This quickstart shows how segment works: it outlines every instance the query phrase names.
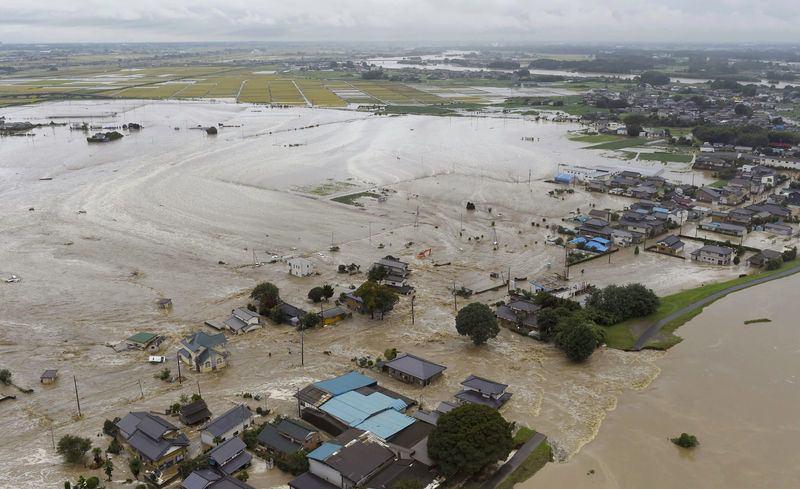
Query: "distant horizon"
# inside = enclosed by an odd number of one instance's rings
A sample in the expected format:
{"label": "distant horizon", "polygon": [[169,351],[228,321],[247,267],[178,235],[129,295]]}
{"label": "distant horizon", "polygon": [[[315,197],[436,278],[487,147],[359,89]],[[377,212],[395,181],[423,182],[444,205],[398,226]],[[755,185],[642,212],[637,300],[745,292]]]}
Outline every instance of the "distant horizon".
{"label": "distant horizon", "polygon": [[131,5],[94,0],[75,3],[47,0],[36,1],[6,0],[0,7],[0,38],[5,44],[247,42],[373,42],[378,43],[415,42],[499,44],[552,43],[585,44],[590,43],[613,44],[673,43],[684,44],[767,44],[800,43],[800,12],[794,0],[773,0],[753,2],[745,0],[710,0],[703,2],[684,0],[627,0],[552,2],[548,0],[497,0],[493,1],[457,0],[397,0],[390,3],[379,0],[297,0],[287,3],[229,0],[223,4],[209,0],[140,0]]}

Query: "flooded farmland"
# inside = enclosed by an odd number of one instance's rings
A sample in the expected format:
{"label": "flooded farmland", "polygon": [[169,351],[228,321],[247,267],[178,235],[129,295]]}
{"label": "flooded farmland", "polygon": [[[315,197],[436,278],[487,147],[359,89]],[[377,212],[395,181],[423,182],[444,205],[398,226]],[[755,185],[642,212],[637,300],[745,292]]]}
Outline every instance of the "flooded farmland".
{"label": "flooded farmland", "polygon": [[[511,270],[512,276],[532,278],[554,272],[563,261],[562,250],[544,245],[548,231],[531,223],[556,221],[579,209],[624,207],[625,199],[576,191],[562,199],[547,196],[557,164],[626,165],[568,140],[565,132],[575,126],[522,119],[405,116],[388,117],[348,111],[262,108],[229,103],[125,102],[47,104],[6,110],[7,119],[36,122],[88,120],[101,126],[140,122],[145,128],[108,144],[89,145],[85,133],[60,126],[37,128],[35,136],[0,139],[0,277],[17,274],[22,282],[0,285],[0,364],[13,372],[16,384],[36,390],[0,404],[0,432],[6,434],[0,449],[0,472],[21,488],[58,487],[81,471],[68,472],[52,448],[51,434],[99,435],[103,420],[135,410],[162,411],[181,396],[201,390],[215,415],[225,410],[245,392],[263,394],[262,406],[287,415],[295,411],[292,394],[306,383],[356,368],[351,358],[367,355],[377,358],[388,347],[419,354],[448,367],[443,380],[425,389],[410,388],[373,371],[379,381],[430,406],[450,397],[470,372],[509,384],[514,396],[502,414],[549,435],[560,461],[569,459],[594,438],[608,412],[655,380],[665,361],[660,353],[598,350],[585,365],[573,365],[551,346],[505,331],[487,346],[477,348],[455,333],[452,283],[481,290],[501,283],[490,274]],[[388,253],[410,261],[416,294],[414,325],[407,297],[382,321],[361,317],[305,334],[305,365],[300,366],[300,338],[292,328],[269,325],[257,332],[229,339],[232,367],[210,376],[191,373],[182,385],[154,379],[161,367],[148,364],[146,352],[117,352],[111,347],[139,330],[167,335],[166,354],[173,368],[177,341],[184,335],[246,303],[250,288],[265,279],[278,284],[286,301],[309,309],[305,294],[313,286],[331,283],[339,294],[364,279],[335,273],[339,264],[367,265]],[[663,257],[623,250],[610,263],[597,259],[573,274],[599,285],[639,281],[662,293],[739,273],[740,269],[717,270],[689,263],[666,263]],[[289,276],[283,262],[252,266],[273,256],[308,255],[320,275],[303,278]],[[386,202],[363,198],[360,207],[330,200],[333,196],[385,187]],[[256,466],[250,481],[259,488],[284,485],[286,477]],[[60,379],[52,386],[40,386],[37,378],[46,369],[59,369]],[[489,304],[504,297],[503,288],[475,297]],[[168,312],[156,308],[157,298],[171,297],[175,306]],[[82,418],[78,419],[73,376],[78,384]],[[416,259],[416,252],[431,248],[430,259]],[[463,212],[467,200],[477,203],[476,212]],[[219,126],[215,137],[197,127]],[[499,245],[494,251],[490,237],[496,232]],[[332,242],[341,248],[336,254],[327,251]],[[114,479],[126,478],[121,466]]]}

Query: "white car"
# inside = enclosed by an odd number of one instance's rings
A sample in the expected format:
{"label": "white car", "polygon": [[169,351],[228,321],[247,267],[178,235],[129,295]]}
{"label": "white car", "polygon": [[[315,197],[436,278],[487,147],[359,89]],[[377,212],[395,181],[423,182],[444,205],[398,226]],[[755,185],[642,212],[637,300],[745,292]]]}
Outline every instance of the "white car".
{"label": "white car", "polygon": [[163,363],[167,361],[165,356],[155,356],[151,355],[148,359],[149,363],[155,364],[159,363]]}

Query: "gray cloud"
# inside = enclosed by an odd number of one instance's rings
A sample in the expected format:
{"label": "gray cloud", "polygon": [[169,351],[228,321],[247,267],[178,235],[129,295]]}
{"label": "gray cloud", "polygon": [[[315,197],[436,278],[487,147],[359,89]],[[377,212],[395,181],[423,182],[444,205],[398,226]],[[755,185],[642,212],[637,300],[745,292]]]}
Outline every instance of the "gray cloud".
{"label": "gray cloud", "polygon": [[84,0],[80,2],[65,2],[61,0],[3,0],[0,4],[0,39],[4,42],[137,41],[234,41],[238,40],[269,41],[359,41],[382,40],[527,42],[532,41],[584,42],[599,41],[626,42],[719,42],[800,41],[800,11],[795,0],[604,0],[364,0],[295,0],[291,1],[207,0],[136,0],[132,2],[111,2],[107,0]]}

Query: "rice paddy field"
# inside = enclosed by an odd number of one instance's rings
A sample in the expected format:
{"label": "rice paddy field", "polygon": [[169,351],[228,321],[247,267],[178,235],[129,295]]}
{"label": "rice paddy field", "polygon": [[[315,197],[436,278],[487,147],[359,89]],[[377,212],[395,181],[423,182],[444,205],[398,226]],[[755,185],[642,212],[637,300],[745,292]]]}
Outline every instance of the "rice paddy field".
{"label": "rice paddy field", "polygon": [[108,69],[67,68],[54,72],[39,70],[0,78],[0,107],[45,101],[84,98],[137,99],[154,100],[177,99],[225,99],[246,103],[339,108],[362,104],[368,105],[381,104],[406,107],[445,106],[455,104],[491,104],[505,99],[487,87],[441,83],[407,83],[385,80],[363,80],[350,73],[331,71],[282,71],[277,67],[269,66],[254,68],[208,66]]}

